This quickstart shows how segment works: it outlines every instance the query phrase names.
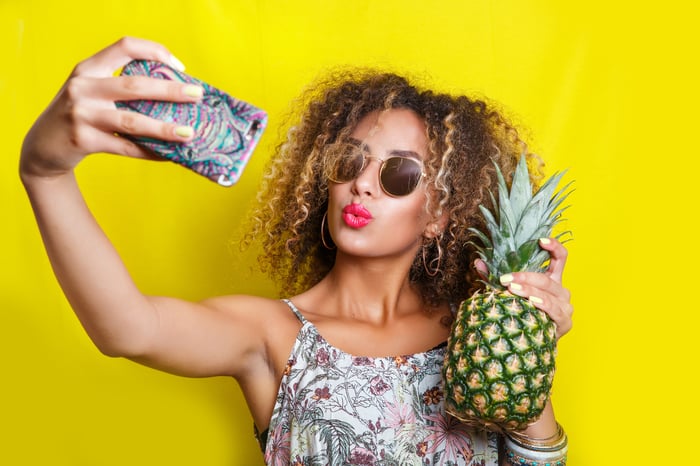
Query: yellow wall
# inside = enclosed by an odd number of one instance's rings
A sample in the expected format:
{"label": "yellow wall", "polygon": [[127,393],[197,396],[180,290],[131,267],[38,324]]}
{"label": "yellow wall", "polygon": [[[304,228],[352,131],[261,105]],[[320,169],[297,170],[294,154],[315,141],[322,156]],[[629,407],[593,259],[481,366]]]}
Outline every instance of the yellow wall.
{"label": "yellow wall", "polygon": [[670,464],[696,454],[693,430],[699,414],[696,387],[689,378],[698,367],[694,332],[700,325],[692,275],[698,262],[697,232],[689,225],[698,210],[694,184],[698,172],[697,139],[697,14],[673,0],[640,10],[641,3],[602,1],[575,2],[506,0],[498,1],[277,1],[267,0],[74,1],[2,0],[0,4],[0,134],[3,140],[0,175],[0,390],[0,464],[103,465],[261,465],[248,415],[235,382],[227,379],[191,380],[159,373],[129,362],[102,357],[83,333],[53,278],[16,172],[22,137],[77,61],[126,34],[162,41],[186,64],[190,73],[271,111],[271,127],[239,185],[226,190],[171,164],[146,163],[106,156],[93,156],[78,169],[86,197],[145,292],[195,299],[234,292],[274,294],[269,282],[248,271],[253,256],[237,257],[228,244],[253,197],[281,115],[300,88],[330,64],[383,65],[422,76],[441,89],[467,91],[493,98],[526,127],[533,148],[547,160],[551,171],[569,167],[576,184],[567,227],[574,231],[566,277],[576,309],[574,332],[562,339],[554,398],[557,414],[570,435],[571,465]]}

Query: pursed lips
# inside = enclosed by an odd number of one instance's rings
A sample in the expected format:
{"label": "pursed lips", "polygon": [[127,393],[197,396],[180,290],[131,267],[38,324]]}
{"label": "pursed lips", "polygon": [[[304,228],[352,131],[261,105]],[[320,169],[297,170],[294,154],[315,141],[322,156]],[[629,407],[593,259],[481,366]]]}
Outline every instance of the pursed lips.
{"label": "pursed lips", "polygon": [[353,228],[361,228],[369,224],[372,219],[371,213],[362,205],[353,203],[348,205],[343,208],[343,213],[342,217],[347,226]]}

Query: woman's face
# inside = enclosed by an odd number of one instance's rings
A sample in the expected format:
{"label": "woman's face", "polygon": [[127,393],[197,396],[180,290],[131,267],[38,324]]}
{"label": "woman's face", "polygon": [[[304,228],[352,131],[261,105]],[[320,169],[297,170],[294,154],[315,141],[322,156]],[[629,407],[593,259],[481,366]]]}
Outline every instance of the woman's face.
{"label": "woman's face", "polygon": [[381,112],[376,111],[365,116],[351,134],[352,139],[359,141],[366,155],[371,156],[363,172],[354,180],[343,183],[329,182],[329,199],[328,224],[332,237],[340,252],[363,257],[385,257],[406,255],[414,257],[431,218],[426,211],[425,182],[421,181],[417,188],[409,194],[401,197],[392,197],[384,192],[379,181],[380,162],[376,159],[385,160],[389,157],[397,155],[423,160],[427,157],[426,127],[421,118],[409,109],[392,109]]}

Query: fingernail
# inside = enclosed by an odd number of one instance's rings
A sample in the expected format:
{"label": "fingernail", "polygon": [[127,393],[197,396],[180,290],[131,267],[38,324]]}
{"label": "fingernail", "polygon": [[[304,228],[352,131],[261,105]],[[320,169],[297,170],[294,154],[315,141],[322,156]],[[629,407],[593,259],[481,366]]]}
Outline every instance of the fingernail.
{"label": "fingernail", "polygon": [[203,88],[199,86],[193,85],[188,85],[183,88],[183,93],[188,96],[192,97],[199,98],[203,96]]}
{"label": "fingernail", "polygon": [[530,296],[528,299],[531,304],[536,305],[544,303],[542,302],[544,301],[540,298],[535,296]]}
{"label": "fingernail", "polygon": [[513,275],[511,274],[507,274],[503,275],[499,278],[500,282],[502,285],[506,285],[513,281],[514,279]]}
{"label": "fingernail", "polygon": [[540,238],[539,240],[540,244],[545,245],[547,245],[551,243],[551,240],[548,238]]}
{"label": "fingernail", "polygon": [[510,283],[509,286],[512,291],[520,291],[522,290],[522,286],[520,284],[514,283]]}
{"label": "fingernail", "polygon": [[194,129],[188,126],[178,126],[180,127],[176,127],[174,131],[176,135],[180,137],[187,138],[191,137],[194,133]]}
{"label": "fingernail", "polygon": [[185,65],[176,57],[174,55],[170,55],[170,65],[174,68],[181,72],[185,70]]}

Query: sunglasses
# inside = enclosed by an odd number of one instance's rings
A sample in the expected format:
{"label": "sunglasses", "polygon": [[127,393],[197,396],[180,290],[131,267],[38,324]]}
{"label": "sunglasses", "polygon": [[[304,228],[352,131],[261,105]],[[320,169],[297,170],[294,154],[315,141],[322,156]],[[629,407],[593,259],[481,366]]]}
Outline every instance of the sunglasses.
{"label": "sunglasses", "polygon": [[331,181],[337,183],[345,183],[356,179],[366,168],[371,160],[375,160],[380,163],[379,176],[379,182],[382,189],[385,193],[393,197],[399,197],[408,195],[416,189],[425,175],[422,162],[412,157],[393,155],[385,159],[369,156],[360,144],[341,142],[327,145],[324,149],[324,156],[326,171],[326,177]]}

